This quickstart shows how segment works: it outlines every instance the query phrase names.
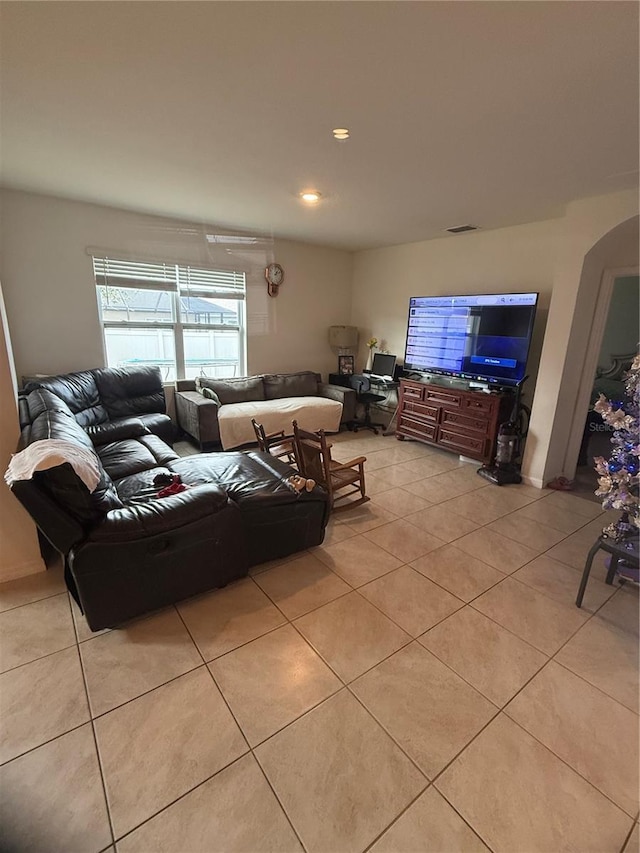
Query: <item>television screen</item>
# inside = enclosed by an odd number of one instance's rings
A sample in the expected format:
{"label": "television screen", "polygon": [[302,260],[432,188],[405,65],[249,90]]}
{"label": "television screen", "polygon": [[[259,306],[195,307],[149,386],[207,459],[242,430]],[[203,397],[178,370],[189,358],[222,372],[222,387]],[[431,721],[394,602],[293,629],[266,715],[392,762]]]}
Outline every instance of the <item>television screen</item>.
{"label": "television screen", "polygon": [[482,295],[412,297],[410,301],[404,369],[457,376],[467,379],[507,385],[517,385],[524,378],[534,320],[538,293],[510,293]]}

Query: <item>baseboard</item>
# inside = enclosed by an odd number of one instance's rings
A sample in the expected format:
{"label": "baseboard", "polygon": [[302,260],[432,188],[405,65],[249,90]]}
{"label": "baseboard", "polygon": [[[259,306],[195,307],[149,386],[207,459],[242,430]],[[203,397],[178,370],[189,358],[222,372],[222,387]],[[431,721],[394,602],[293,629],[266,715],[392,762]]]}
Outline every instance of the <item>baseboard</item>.
{"label": "baseboard", "polygon": [[543,489],[544,487],[543,479],[531,477],[523,474],[522,476],[522,480],[524,484],[532,486],[539,489]]}

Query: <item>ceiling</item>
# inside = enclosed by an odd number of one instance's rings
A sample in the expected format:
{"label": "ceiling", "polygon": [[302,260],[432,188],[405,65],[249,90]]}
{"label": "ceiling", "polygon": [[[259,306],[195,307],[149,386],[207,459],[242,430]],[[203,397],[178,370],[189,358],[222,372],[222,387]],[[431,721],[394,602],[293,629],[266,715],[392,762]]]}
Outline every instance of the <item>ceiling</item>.
{"label": "ceiling", "polygon": [[[352,250],[441,237],[443,229],[469,222],[490,229],[560,215],[567,201],[638,186],[638,4],[634,2],[461,2],[267,2],[0,2],[2,36],[0,73],[3,185],[18,188]],[[325,196],[318,206],[306,209],[296,194],[315,187]],[[330,131],[344,125],[351,130],[351,139],[337,143]]]}

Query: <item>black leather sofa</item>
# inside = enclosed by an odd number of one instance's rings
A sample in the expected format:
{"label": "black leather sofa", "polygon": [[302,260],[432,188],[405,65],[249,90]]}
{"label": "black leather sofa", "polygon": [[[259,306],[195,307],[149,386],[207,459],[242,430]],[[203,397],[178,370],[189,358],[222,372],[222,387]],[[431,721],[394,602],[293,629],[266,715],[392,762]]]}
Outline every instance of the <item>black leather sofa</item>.
{"label": "black leather sofa", "polygon": [[127,423],[133,418],[140,420],[149,430],[172,446],[174,438],[174,426],[166,411],[165,395],[160,371],[158,367],[147,366],[130,368],[102,368],[55,376],[32,379],[25,384],[24,391],[25,395],[36,389],[47,390],[65,403],[77,421],[93,437],[112,435],[116,441],[119,428],[126,428]]}
{"label": "black leather sofa", "polygon": [[[250,566],[321,544],[329,514],[328,495],[320,488],[298,494],[286,482],[292,471],[284,462],[257,451],[201,454],[181,458],[151,428],[166,432],[166,424],[157,418],[160,401],[154,403],[156,411],[129,415],[132,398],[142,408],[141,396],[129,397],[130,390],[137,386],[136,377],[127,374],[118,403],[116,379],[122,379],[122,371],[90,371],[96,380],[96,388],[109,388],[109,396],[96,398],[87,374],[60,375],[27,387],[20,403],[24,422],[20,448],[46,438],[63,439],[79,445],[96,457],[101,475],[97,488],[91,494],[69,463],[35,473],[32,479],[15,481],[11,488],[49,542],[65,557],[65,581],[93,630],[112,627],[130,618],[247,575]],[[159,487],[153,483],[158,474],[179,474],[188,490],[166,497],[158,497]]]}

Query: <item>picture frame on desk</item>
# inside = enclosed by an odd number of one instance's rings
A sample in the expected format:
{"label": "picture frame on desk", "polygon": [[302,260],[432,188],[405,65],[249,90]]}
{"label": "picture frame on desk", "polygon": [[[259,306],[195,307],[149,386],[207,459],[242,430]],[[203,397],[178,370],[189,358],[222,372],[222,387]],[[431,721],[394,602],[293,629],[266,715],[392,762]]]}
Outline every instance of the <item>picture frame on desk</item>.
{"label": "picture frame on desk", "polygon": [[354,355],[338,355],[338,373],[341,375],[354,375]]}

